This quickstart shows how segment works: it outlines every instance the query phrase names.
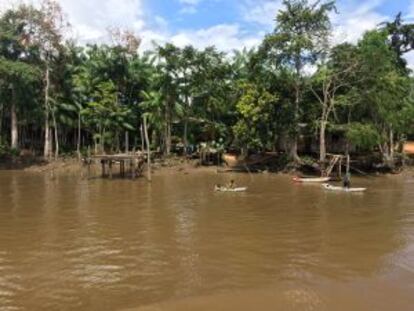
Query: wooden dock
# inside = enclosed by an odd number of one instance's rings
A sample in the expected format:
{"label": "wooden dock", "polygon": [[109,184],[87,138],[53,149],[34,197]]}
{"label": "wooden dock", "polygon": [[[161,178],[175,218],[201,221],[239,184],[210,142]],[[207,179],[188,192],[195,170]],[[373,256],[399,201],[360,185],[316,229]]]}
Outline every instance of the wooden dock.
{"label": "wooden dock", "polygon": [[142,174],[143,168],[146,160],[146,156],[142,153],[137,153],[133,154],[125,154],[103,155],[95,155],[90,157],[85,161],[88,166],[88,172],[90,172],[90,168],[91,164],[99,162],[101,165],[101,176],[104,178],[108,178],[112,179],[114,175],[114,166],[119,165],[119,175],[123,178],[130,176],[133,180],[134,179]]}

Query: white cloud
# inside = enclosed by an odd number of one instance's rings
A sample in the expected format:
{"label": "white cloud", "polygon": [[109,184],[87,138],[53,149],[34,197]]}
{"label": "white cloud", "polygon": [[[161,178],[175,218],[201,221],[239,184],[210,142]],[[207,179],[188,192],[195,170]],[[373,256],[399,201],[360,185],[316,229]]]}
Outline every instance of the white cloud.
{"label": "white cloud", "polygon": [[180,3],[186,5],[197,5],[203,0],[179,0]]}
{"label": "white cloud", "polygon": [[[337,8],[339,14],[333,13],[331,15],[334,31],[333,38],[334,43],[349,42],[355,43],[362,35],[366,31],[374,28],[380,23],[389,18],[376,12],[377,8],[384,3],[384,0],[362,0],[364,1],[351,0],[338,2]],[[272,29],[276,24],[275,19],[279,11],[283,6],[281,0],[244,0],[241,6],[243,19],[246,22],[264,26],[268,29]],[[414,12],[414,0],[412,0],[413,6],[413,14]]]}
{"label": "white cloud", "polygon": [[[108,36],[107,27],[114,26],[132,30],[143,39],[141,50],[151,49],[153,40],[160,44],[171,42],[181,46],[192,44],[200,49],[214,44],[219,50],[225,51],[258,45],[265,33],[272,30],[275,25],[274,20],[281,6],[282,0],[240,0],[234,9],[239,9],[241,14],[240,20],[198,29],[189,28],[176,31],[172,31],[168,20],[149,11],[148,4],[151,0],[59,0],[73,27],[73,35],[80,43],[93,42],[108,42]],[[378,24],[391,18],[377,12],[377,8],[386,0],[345,0],[338,2],[338,8],[339,14],[331,14],[334,27],[333,43],[339,43],[347,41],[354,43],[360,38],[365,31],[375,28]],[[187,10],[187,13],[195,13],[202,0],[174,0],[182,6],[180,10]],[[0,0],[0,11],[23,2],[38,5],[41,0]],[[414,70],[414,55],[410,54],[406,57]],[[408,16],[414,17],[414,0],[412,0]],[[250,34],[245,32],[251,25],[253,29],[261,29],[261,31]],[[223,0],[209,0],[219,2]]]}
{"label": "white cloud", "polygon": [[[359,40],[366,31],[374,29],[381,23],[390,19],[393,17],[379,14],[377,10],[386,0],[365,0],[363,1],[353,0],[339,2],[338,7],[338,14],[332,12],[331,17],[333,28],[332,44],[337,44],[346,42],[355,43]],[[265,28],[268,30],[273,28],[276,24],[274,20],[282,6],[281,0],[244,0],[241,5],[242,16],[245,22],[252,23]],[[414,51],[405,56],[408,62],[410,68],[414,70]],[[410,20],[414,19],[414,0],[411,0],[411,4],[406,19]]]}
{"label": "white cloud", "polygon": [[243,33],[238,24],[221,24],[209,28],[192,31],[182,31],[173,36],[170,41],[176,45],[182,47],[191,44],[198,48],[203,48],[214,45],[221,51],[229,52],[235,49],[240,49],[244,47],[250,48],[259,44],[262,36],[257,36],[257,37],[249,35]]}
{"label": "white cloud", "polygon": [[275,19],[279,11],[282,7],[282,1],[280,0],[275,1],[269,0],[243,0],[241,8],[243,17],[245,21],[254,23],[265,26],[272,27],[275,25]]}
{"label": "white cloud", "polygon": [[356,43],[366,31],[374,29],[381,23],[389,19],[389,17],[376,12],[376,9],[385,1],[381,0],[373,0],[375,1],[356,2],[352,1],[338,6],[338,14],[332,14],[331,17],[334,30],[333,33],[333,43],[337,44],[345,42]]}
{"label": "white cloud", "polygon": [[164,44],[169,42],[179,47],[184,47],[188,45],[192,45],[200,50],[210,46],[215,46],[218,50],[226,52],[231,52],[236,49],[241,49],[244,47],[251,48],[259,45],[264,34],[265,33],[260,33],[254,36],[244,33],[238,24],[220,24],[211,27],[195,30],[182,30],[172,34],[168,32],[160,32],[146,31],[142,33],[143,38],[142,49],[145,50],[149,50],[153,48],[154,44]]}
{"label": "white cloud", "polygon": [[[72,35],[82,43],[89,42],[99,42],[108,40],[108,27],[118,27],[131,30],[138,34],[145,28],[144,15],[144,0],[124,0],[120,1],[116,0],[58,0],[72,27]],[[42,0],[0,0],[5,3],[4,7],[12,7],[22,3],[29,3],[38,6]]]}
{"label": "white cloud", "polygon": [[144,15],[144,6],[142,0],[124,0],[120,1],[114,0],[107,0],[103,1],[99,0],[78,1],[68,0],[60,0],[61,5],[69,17],[69,19],[74,28],[75,34],[81,41],[99,41],[104,40],[107,35],[107,27],[115,27],[126,28],[131,30],[138,34],[145,28]]}
{"label": "white cloud", "polygon": [[414,0],[411,0],[409,5],[408,7],[408,11],[406,12],[406,16],[404,17],[405,19],[411,21],[409,22],[413,22],[414,16]]}
{"label": "white cloud", "polygon": [[179,3],[183,6],[180,11],[181,14],[193,14],[197,13],[197,6],[204,0],[179,0]]}
{"label": "white cloud", "polygon": [[407,60],[408,66],[409,68],[414,71],[414,51],[412,51],[408,53],[403,57]]}
{"label": "white cloud", "polygon": [[192,6],[184,6],[180,11],[181,14],[196,14],[198,11],[196,7]]}
{"label": "white cloud", "polygon": [[[174,32],[170,31],[166,20],[160,16],[154,15],[145,10],[144,0],[89,0],[85,1],[77,0],[61,0],[59,1],[71,24],[73,29],[73,36],[81,43],[109,42],[107,27],[119,27],[132,30],[142,38],[142,43],[141,50],[147,50],[153,48],[153,43],[162,44],[170,42],[182,47],[191,44],[199,48],[215,45],[219,50],[226,51],[245,47],[251,47],[259,44],[261,37],[265,33],[260,33],[254,36],[249,35],[244,32],[238,24],[221,24],[199,29],[185,29]],[[196,5],[203,0],[179,0],[184,5]],[[39,4],[41,0],[21,0],[21,2],[31,3],[35,5]],[[19,2],[15,0],[7,0],[14,4]],[[0,0],[2,4],[4,0]],[[10,7],[10,3],[6,6]]]}

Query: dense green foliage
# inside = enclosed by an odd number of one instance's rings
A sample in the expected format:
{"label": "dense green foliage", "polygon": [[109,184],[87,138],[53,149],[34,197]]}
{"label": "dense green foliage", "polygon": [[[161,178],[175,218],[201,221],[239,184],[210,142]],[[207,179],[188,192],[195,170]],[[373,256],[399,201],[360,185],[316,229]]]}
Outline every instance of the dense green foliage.
{"label": "dense green foliage", "polygon": [[[236,148],[243,152],[282,151],[296,161],[300,161],[298,153],[316,153],[325,162],[326,152],[379,152],[387,165],[394,166],[394,152],[403,141],[414,134],[413,80],[403,56],[414,47],[414,26],[403,22],[399,14],[394,21],[367,32],[357,44],[343,44],[330,47],[331,25],[328,15],[336,10],[334,1],[312,3],[307,0],[285,0],[283,9],[276,13],[276,29],[266,36],[259,48],[251,50],[241,49],[230,54],[219,52],[213,46],[200,51],[191,46],[180,48],[170,44],[158,47],[152,51],[138,53],[139,39],[127,32],[113,32],[116,44],[77,46],[74,42],[64,41],[64,25],[60,9],[54,1],[46,1],[40,11],[29,5],[6,11],[0,18],[0,144],[3,153],[10,149],[30,149],[49,158],[52,153],[83,151],[108,152],[137,149],[143,147],[142,122],[144,114],[148,117],[151,146],[167,155],[179,144],[186,150],[201,143],[224,142],[226,147]],[[334,145],[333,140],[342,142]]]}

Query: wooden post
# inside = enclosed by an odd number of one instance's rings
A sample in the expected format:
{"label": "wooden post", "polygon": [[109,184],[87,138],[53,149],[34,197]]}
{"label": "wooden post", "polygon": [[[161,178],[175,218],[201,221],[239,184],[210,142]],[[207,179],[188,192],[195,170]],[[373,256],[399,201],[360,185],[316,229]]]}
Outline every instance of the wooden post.
{"label": "wooden post", "polygon": [[140,128],[141,144],[141,152],[143,153],[145,148],[143,147],[145,146],[144,143],[144,135],[143,128],[143,124],[141,124]]}
{"label": "wooden post", "polygon": [[87,158],[87,171],[88,179],[90,178],[91,172],[91,163],[93,161],[89,158]]}
{"label": "wooden post", "polygon": [[101,160],[102,172],[102,178],[105,178],[106,174],[105,167],[106,163],[105,163],[106,161],[105,160]]}
{"label": "wooden post", "polygon": [[341,177],[342,179],[342,156],[339,161],[338,174],[340,179]]}
{"label": "wooden post", "polygon": [[131,159],[130,164],[131,174],[131,178],[134,179],[136,178],[135,163],[134,159]]}
{"label": "wooden post", "polygon": [[112,173],[112,167],[113,161],[111,160],[109,160],[109,177],[111,180],[113,176]]}
{"label": "wooden post", "polygon": [[125,131],[125,154],[128,154],[129,152],[129,132],[127,131]]}
{"label": "wooden post", "polygon": [[121,177],[125,177],[125,162],[126,161],[122,160],[120,162],[120,173]]}
{"label": "wooden post", "polygon": [[348,175],[350,170],[350,157],[348,153],[347,155],[347,159],[346,172],[347,176]]}
{"label": "wooden post", "polygon": [[151,181],[151,156],[149,140],[147,126],[146,114],[143,118],[144,128],[144,132],[145,140],[147,148],[147,159],[148,181],[152,182]]}

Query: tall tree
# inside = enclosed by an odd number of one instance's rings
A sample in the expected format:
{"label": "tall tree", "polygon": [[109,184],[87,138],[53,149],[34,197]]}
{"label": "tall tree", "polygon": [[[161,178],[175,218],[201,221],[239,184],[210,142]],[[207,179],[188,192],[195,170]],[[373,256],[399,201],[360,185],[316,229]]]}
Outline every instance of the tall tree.
{"label": "tall tree", "polygon": [[8,93],[10,101],[11,129],[11,148],[16,149],[19,147],[19,142],[18,111],[21,104],[24,93],[29,93],[30,87],[38,77],[38,71],[36,65],[36,52],[34,48],[27,39],[26,27],[28,26],[27,18],[33,8],[23,5],[14,10],[7,10],[0,19],[0,78],[4,92]]}
{"label": "tall tree", "polygon": [[183,108],[183,141],[185,153],[187,151],[188,143],[188,133],[189,119],[191,115],[192,111],[191,112],[192,107],[194,91],[198,81],[196,79],[197,69],[199,68],[197,62],[197,58],[198,52],[192,46],[188,46],[180,51],[179,68],[179,78],[180,80],[179,87],[182,98]]}
{"label": "tall tree", "polygon": [[53,89],[52,78],[52,72],[53,62],[59,55],[62,52],[63,46],[62,42],[65,31],[69,25],[66,21],[61,7],[56,0],[43,0],[40,10],[32,10],[28,16],[28,23],[27,34],[30,40],[38,47],[43,65],[44,75],[44,101],[45,121],[44,130],[45,134],[44,139],[44,157],[50,159],[53,147],[52,146],[53,141],[50,123],[50,115],[52,119],[54,131],[55,149],[55,158],[57,158],[59,153],[59,148],[58,131],[55,112],[56,110],[53,106],[56,102],[51,95]]}
{"label": "tall tree", "polygon": [[356,86],[356,82],[361,83],[361,79],[357,78],[359,71],[360,62],[357,53],[357,49],[353,46],[349,44],[343,44],[331,49],[329,59],[321,64],[313,78],[313,82],[311,85],[311,90],[320,105],[319,134],[319,161],[323,168],[326,158],[326,131],[331,115],[335,110],[336,105],[341,102],[341,96],[349,92]]}
{"label": "tall tree", "polygon": [[108,140],[111,144],[110,145],[112,148],[114,138],[117,139],[117,135],[121,129],[133,129],[132,125],[127,122],[130,111],[126,108],[118,105],[116,97],[117,97],[116,87],[112,81],[100,82],[92,94],[91,100],[82,112],[85,118],[87,124],[93,135],[95,143],[95,152],[98,152],[98,141],[100,148],[99,152],[105,152],[105,147]]}
{"label": "tall tree", "polygon": [[381,153],[385,165],[390,168],[393,168],[395,163],[395,139],[397,135],[402,134],[403,129],[399,125],[402,118],[402,113],[407,105],[413,104],[408,100],[411,86],[409,78],[404,70],[400,66],[397,53],[392,48],[389,44],[388,37],[388,32],[383,30],[379,31],[375,30],[366,33],[358,45],[360,61],[361,61],[361,74],[364,78],[363,82],[358,85],[359,101],[359,113],[358,118],[360,121],[370,125],[376,132],[377,139],[376,143]]}
{"label": "tall tree", "polygon": [[251,83],[241,82],[240,87],[239,85],[242,94],[236,106],[239,117],[236,124],[233,128],[236,140],[242,148],[243,154],[247,156],[247,151],[251,148],[257,150],[266,150],[270,130],[269,128],[276,104],[278,103],[279,98],[277,95],[271,94],[261,87]]}
{"label": "tall tree", "polygon": [[157,72],[153,81],[153,85],[157,92],[161,92],[164,103],[164,120],[165,124],[164,131],[164,137],[165,147],[164,152],[166,156],[170,155],[172,143],[172,129],[173,121],[180,109],[179,94],[178,95],[180,75],[179,74],[179,60],[180,58],[179,49],[175,46],[171,44],[166,44],[165,46],[157,48],[156,54],[158,59]]}
{"label": "tall tree", "polygon": [[300,106],[304,89],[305,68],[310,65],[314,64],[325,50],[330,32],[331,28],[329,13],[335,9],[335,1],[322,2],[318,1],[312,3],[307,0],[284,0],[283,3],[284,8],[279,12],[276,18],[276,27],[273,33],[266,36],[262,49],[266,51],[270,57],[275,58],[276,62],[293,70],[295,77],[295,97],[293,105],[293,113],[294,121],[291,130],[291,140],[290,157],[296,162],[300,161],[298,154],[298,142],[300,115]]}

